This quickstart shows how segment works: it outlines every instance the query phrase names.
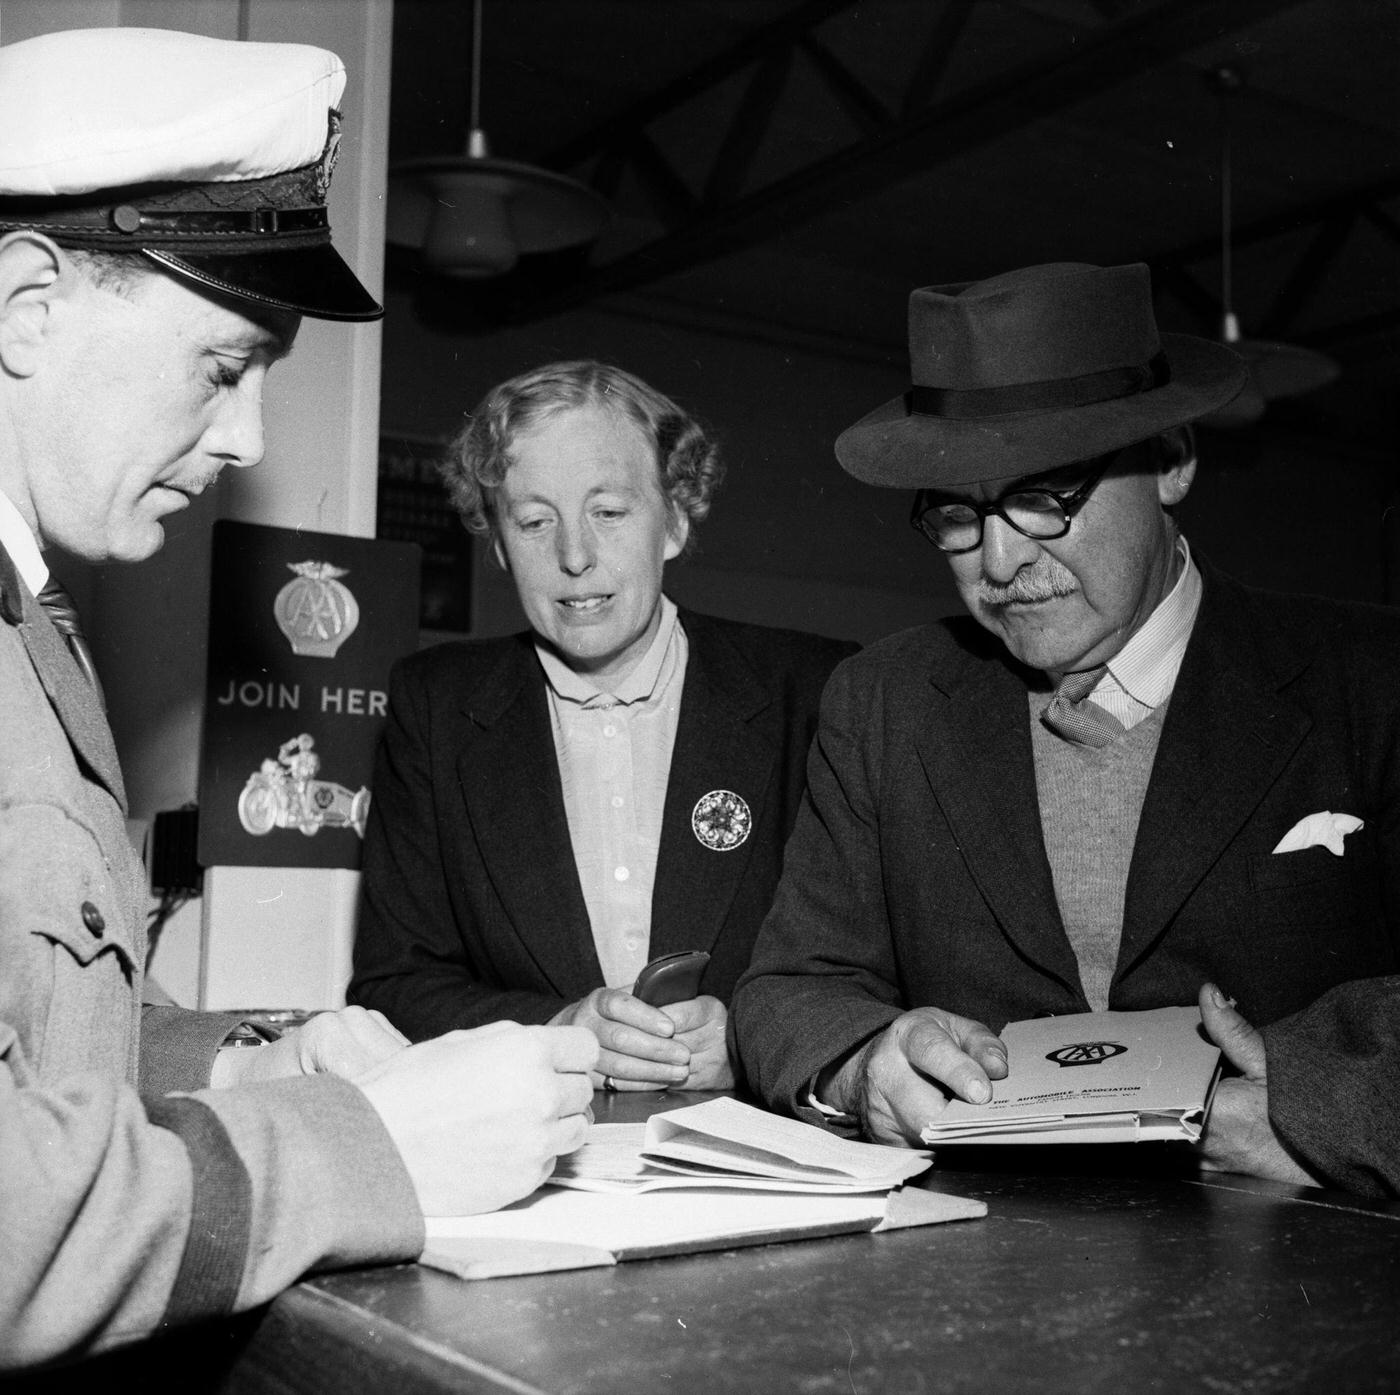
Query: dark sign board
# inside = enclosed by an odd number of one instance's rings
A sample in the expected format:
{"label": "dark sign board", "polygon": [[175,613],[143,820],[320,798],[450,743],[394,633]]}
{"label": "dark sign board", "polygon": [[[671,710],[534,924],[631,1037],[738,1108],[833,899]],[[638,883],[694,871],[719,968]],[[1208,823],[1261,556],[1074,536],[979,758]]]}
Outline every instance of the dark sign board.
{"label": "dark sign board", "polygon": [[440,462],[448,448],[443,442],[399,436],[383,436],[380,445],[377,509],[377,535],[380,539],[416,542],[422,549],[420,624],[425,629],[465,634],[472,629],[471,604],[472,541],[450,500],[440,474]]}
{"label": "dark sign board", "polygon": [[417,648],[420,550],[414,545],[220,520],[213,530],[208,662],[199,787],[199,860],[201,865],[358,868],[376,743],[383,726],[391,663]]}

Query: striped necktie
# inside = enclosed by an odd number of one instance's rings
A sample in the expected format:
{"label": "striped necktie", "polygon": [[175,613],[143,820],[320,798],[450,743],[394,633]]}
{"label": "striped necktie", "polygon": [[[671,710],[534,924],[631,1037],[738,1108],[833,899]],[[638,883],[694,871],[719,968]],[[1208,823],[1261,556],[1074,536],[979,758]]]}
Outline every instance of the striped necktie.
{"label": "striped necktie", "polygon": [[1090,670],[1066,673],[1057,687],[1051,701],[1042,714],[1041,721],[1054,733],[1075,744],[1104,748],[1126,730],[1121,722],[1088,698],[1107,670],[1107,665]]}
{"label": "striped necktie", "polygon": [[52,577],[36,598],[55,628],[65,636],[70,650],[79,668],[92,685],[105,709],[105,696],[72,598],[59,581]]}

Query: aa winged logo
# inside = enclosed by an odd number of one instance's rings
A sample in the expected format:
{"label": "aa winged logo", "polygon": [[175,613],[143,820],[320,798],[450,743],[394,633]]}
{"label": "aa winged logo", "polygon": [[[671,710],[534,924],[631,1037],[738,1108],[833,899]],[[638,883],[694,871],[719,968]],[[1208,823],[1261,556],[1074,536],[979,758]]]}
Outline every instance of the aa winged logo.
{"label": "aa winged logo", "polygon": [[1047,1054],[1045,1058],[1063,1068],[1098,1064],[1126,1052],[1126,1046],[1118,1042],[1094,1041],[1089,1042],[1066,1044]]}

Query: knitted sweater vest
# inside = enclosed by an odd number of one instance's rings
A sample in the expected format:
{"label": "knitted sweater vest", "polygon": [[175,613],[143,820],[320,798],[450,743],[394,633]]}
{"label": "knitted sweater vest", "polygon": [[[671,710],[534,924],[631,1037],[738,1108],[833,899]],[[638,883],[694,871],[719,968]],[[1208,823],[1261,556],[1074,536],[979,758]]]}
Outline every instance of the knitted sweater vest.
{"label": "knitted sweater vest", "polygon": [[1062,920],[1079,965],[1081,983],[1092,1010],[1106,1010],[1121,937],[1126,884],[1139,820],[1167,705],[1163,704],[1107,747],[1095,748],[1072,744],[1050,732],[1038,718],[1046,703],[1045,694],[1030,694],[1033,750],[1042,832]]}

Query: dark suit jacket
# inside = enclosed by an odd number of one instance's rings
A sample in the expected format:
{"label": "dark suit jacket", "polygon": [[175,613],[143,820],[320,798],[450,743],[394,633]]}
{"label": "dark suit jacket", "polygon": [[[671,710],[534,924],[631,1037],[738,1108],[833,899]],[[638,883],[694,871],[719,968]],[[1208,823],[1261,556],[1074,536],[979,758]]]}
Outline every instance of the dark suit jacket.
{"label": "dark suit jacket", "polygon": [[[528,633],[499,640],[441,645],[402,660],[391,675],[388,718],[378,757],[364,851],[363,899],[349,999],[379,1010],[414,1040],[502,1019],[540,1023],[603,983],[574,859],[549,720],[544,676]],[[651,956],[695,948],[712,954],[700,991],[728,1001],[777,884],[783,847],[796,815],[822,688],[834,664],[857,648],[851,643],[680,612],[690,649],[668,781],[652,902]],[[750,805],[753,832],[738,849],[713,852],[693,835],[690,816],[698,799],[717,788],[737,792]]]}
{"label": "dark suit jacket", "polygon": [[[1215,980],[1266,1033],[1271,1114],[1277,1130],[1317,1174],[1357,1191],[1400,1187],[1400,979],[1400,879],[1400,611],[1254,593],[1206,568],[1204,600],[1165,719],[1129,873],[1120,953],[1109,1000],[1113,1010],[1193,1003],[1202,980]],[[730,1017],[748,1078],[773,1105],[796,1110],[813,1075],[912,1006],[935,1005],[1000,1028],[1011,1019],[1088,1011],[1059,912],[1041,832],[1029,728],[1028,681],[997,639],[965,617],[891,636],[840,667],[829,685],[809,770],[809,795],[790,845],[784,878]],[[1365,819],[1339,858],[1321,847],[1276,856],[1271,849],[1304,816],[1324,809]]]}

